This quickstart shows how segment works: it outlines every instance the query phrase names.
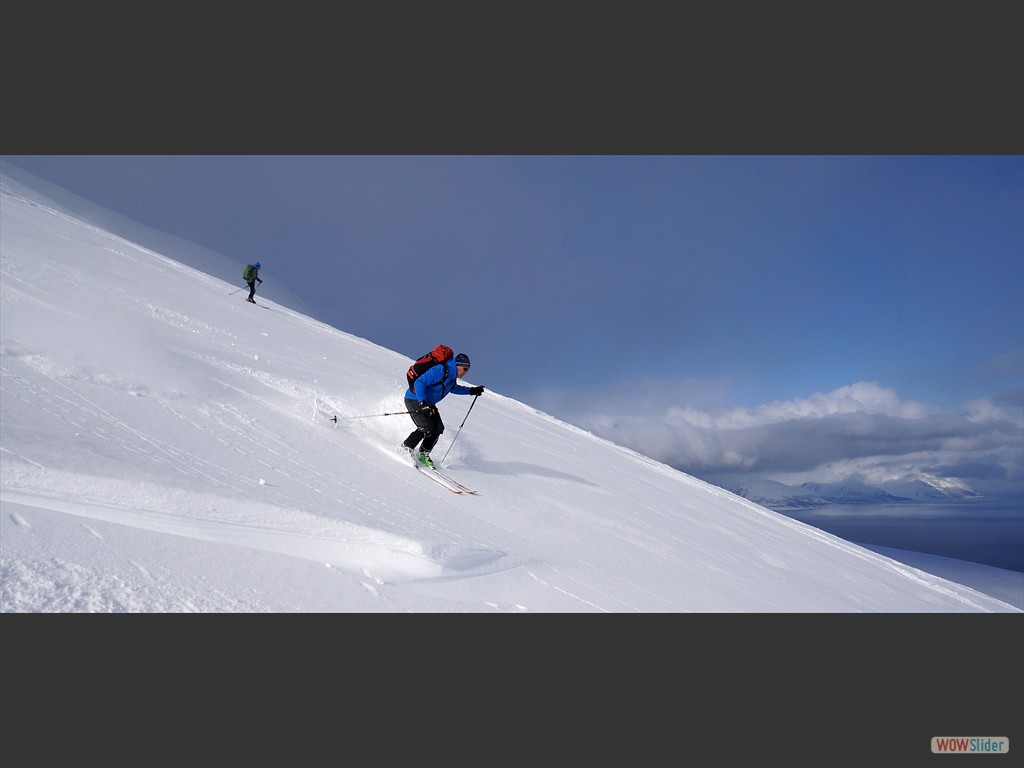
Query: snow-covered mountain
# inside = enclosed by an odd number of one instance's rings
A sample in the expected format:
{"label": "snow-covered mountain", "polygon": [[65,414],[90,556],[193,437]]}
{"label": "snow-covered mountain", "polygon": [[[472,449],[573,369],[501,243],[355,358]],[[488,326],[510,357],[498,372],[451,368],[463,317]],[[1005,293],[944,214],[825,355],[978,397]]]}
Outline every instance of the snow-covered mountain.
{"label": "snow-covered mountain", "polygon": [[923,501],[937,501],[972,498],[980,498],[981,494],[976,491],[966,483],[956,478],[942,478],[926,474],[880,483],[877,487],[896,496],[907,499]]}
{"label": "snow-covered mountain", "polygon": [[1007,602],[848,542],[571,426],[501,394],[501,383],[488,380],[487,349],[461,350],[458,339],[436,339],[424,327],[411,327],[410,348],[448,343],[474,359],[468,383],[488,386],[480,400],[452,395],[440,405],[448,428],[435,451],[445,469],[480,492],[458,496],[422,478],[395,450],[412,426],[401,403],[407,357],[326,325],[258,293],[261,306],[246,304],[236,285],[135,243],[64,211],[34,190],[4,175],[0,180],[0,563],[2,612],[1016,612]]}
{"label": "snow-covered mountain", "polygon": [[879,488],[855,479],[848,479],[840,482],[809,482],[801,484],[800,488],[817,497],[829,499],[831,503],[849,504],[886,503],[900,501],[900,498]]}
{"label": "snow-covered mountain", "polygon": [[981,497],[963,481],[926,475],[920,475],[872,485],[856,478],[849,478],[840,482],[806,482],[796,486],[762,478],[731,478],[723,480],[721,484],[738,495],[775,510],[808,508],[838,504],[867,504],[924,501],[938,501]]}
{"label": "snow-covered mountain", "polygon": [[821,506],[832,502],[806,489],[763,478],[750,476],[739,478],[719,478],[718,483],[739,496],[772,509],[794,509]]}

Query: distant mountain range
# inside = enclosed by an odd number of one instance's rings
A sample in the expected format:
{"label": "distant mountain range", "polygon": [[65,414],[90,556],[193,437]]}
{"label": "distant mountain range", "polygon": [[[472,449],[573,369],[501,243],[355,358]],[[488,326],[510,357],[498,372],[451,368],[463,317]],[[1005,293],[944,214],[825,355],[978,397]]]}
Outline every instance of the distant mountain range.
{"label": "distant mountain range", "polygon": [[872,484],[853,478],[840,482],[825,483],[807,482],[795,487],[771,480],[745,477],[728,480],[717,484],[734,493],[771,509],[787,509],[804,508],[838,504],[864,504],[956,500],[982,496],[960,480],[924,475],[918,475],[878,484]]}

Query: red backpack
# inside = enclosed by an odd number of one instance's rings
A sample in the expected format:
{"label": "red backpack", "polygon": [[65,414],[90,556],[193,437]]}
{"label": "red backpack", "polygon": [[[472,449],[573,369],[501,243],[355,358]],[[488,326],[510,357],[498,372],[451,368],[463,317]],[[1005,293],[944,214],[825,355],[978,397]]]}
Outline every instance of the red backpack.
{"label": "red backpack", "polygon": [[[439,343],[434,349],[417,359],[407,370],[406,375],[410,389],[412,389],[415,381],[425,371],[437,364],[441,363],[445,363],[454,357],[454,351],[448,346]],[[447,375],[447,366],[444,366],[444,374],[441,381],[444,382]]]}

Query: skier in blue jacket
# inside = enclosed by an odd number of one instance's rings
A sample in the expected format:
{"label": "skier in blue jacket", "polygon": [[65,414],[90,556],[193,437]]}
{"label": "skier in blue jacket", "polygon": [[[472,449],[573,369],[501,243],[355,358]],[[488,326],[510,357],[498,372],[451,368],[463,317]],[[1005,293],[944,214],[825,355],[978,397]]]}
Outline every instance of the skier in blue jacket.
{"label": "skier in blue jacket", "polygon": [[405,404],[416,428],[403,443],[403,447],[411,454],[415,454],[417,445],[421,445],[415,460],[426,466],[434,466],[429,454],[444,430],[444,425],[436,404],[450,393],[479,396],[485,391],[483,386],[468,387],[457,383],[456,379],[464,376],[470,368],[470,358],[465,353],[459,353],[453,359],[437,364],[422,373],[405,393]]}

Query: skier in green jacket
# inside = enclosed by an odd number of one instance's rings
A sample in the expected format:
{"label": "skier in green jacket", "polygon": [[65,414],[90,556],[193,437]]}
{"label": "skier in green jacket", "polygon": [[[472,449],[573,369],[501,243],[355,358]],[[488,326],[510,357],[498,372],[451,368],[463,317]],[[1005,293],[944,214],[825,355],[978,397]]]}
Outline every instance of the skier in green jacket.
{"label": "skier in green jacket", "polygon": [[262,284],[262,280],[259,276],[259,270],[262,264],[258,261],[247,265],[243,271],[243,278],[248,285],[250,290],[249,294],[246,300],[251,303],[255,303],[254,296],[257,282]]}

